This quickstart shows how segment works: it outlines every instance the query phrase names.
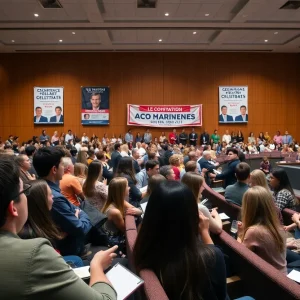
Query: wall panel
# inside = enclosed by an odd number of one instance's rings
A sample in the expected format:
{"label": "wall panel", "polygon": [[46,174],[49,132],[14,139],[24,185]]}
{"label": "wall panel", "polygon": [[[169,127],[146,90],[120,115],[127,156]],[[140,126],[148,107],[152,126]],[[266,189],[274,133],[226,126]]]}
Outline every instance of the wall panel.
{"label": "wall panel", "polygon": [[[300,59],[298,54],[209,53],[100,53],[40,54],[2,54],[0,58],[0,136],[6,139],[9,134],[19,135],[23,141],[34,135],[40,135],[42,129],[46,128],[50,136],[54,130],[66,132],[69,128],[80,135],[84,132],[90,135],[94,133],[102,137],[104,133],[120,135],[126,133],[126,104],[203,104],[203,127],[196,130],[200,132],[205,128],[211,133],[216,127],[221,135],[226,129],[233,130],[241,129],[246,136],[252,130],[257,136],[260,131],[268,131],[272,136],[277,129],[283,131],[287,129],[299,140],[300,136],[297,126],[300,105],[299,92]],[[33,124],[33,86],[64,86],[65,102],[64,106],[65,124],[60,126],[50,125],[37,126]],[[81,126],[80,121],[80,86],[107,85],[111,87],[111,95],[110,102],[111,114],[109,126]],[[218,85],[249,85],[249,124],[218,125]],[[163,129],[153,129],[154,136],[158,136]],[[135,128],[134,132],[144,132],[144,128]]]}

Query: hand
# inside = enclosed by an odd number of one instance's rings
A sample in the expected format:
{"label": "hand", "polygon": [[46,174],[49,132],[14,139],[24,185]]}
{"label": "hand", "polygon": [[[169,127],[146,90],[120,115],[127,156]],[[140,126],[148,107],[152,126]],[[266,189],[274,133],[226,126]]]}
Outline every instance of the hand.
{"label": "hand", "polygon": [[216,167],[220,165],[220,164],[221,163],[217,162],[214,164]]}
{"label": "hand", "polygon": [[292,221],[295,223],[299,222],[300,215],[298,213],[294,213],[292,217]]}
{"label": "hand", "polygon": [[238,226],[238,236],[242,235],[244,230],[243,225],[244,224],[240,221],[237,222]]}
{"label": "hand", "polygon": [[142,213],[142,210],[139,209],[134,207],[130,207],[132,208],[128,208],[126,211],[126,215],[135,215],[139,216],[142,215],[143,211]]}
{"label": "hand", "polygon": [[101,266],[103,270],[107,269],[111,264],[113,260],[117,255],[118,254],[114,253],[118,248],[118,247],[116,244],[115,246],[105,251],[100,251],[95,254],[91,262],[91,268],[96,267],[94,268],[99,268],[99,266]]}
{"label": "hand", "polygon": [[205,168],[204,168],[200,171],[204,174],[209,170]]}
{"label": "hand", "polygon": [[75,215],[78,219],[79,217],[80,209],[75,209]]}
{"label": "hand", "polygon": [[216,174],[210,173],[209,174],[210,179],[211,178],[215,178],[216,176]]}
{"label": "hand", "polygon": [[218,215],[217,208],[213,208],[211,212],[211,216],[214,218]]}
{"label": "hand", "polygon": [[209,218],[205,217],[203,213],[201,212],[199,212],[199,220],[200,218],[199,225],[199,232],[201,233],[205,231],[208,231],[209,229]]}

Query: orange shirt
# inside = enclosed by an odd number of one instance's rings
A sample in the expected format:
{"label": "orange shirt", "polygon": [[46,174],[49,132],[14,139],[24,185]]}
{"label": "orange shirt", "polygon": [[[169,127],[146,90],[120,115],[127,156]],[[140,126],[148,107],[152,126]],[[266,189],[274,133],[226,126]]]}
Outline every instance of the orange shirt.
{"label": "orange shirt", "polygon": [[61,192],[73,205],[78,206],[80,205],[80,203],[77,198],[76,195],[78,195],[82,193],[82,187],[79,181],[76,177],[71,174],[64,174],[61,181],[60,182],[60,186]]}

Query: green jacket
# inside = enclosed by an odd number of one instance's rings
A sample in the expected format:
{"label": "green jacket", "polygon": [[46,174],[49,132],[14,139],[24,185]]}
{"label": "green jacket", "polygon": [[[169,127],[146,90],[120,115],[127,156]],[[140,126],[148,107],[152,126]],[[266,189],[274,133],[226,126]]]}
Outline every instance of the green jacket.
{"label": "green jacket", "polygon": [[6,231],[0,231],[0,282],[1,300],[64,300],[68,299],[75,300],[117,300],[117,295],[114,289],[106,283],[102,282],[98,282],[91,287],[84,283],[69,267],[58,253],[54,250],[49,242],[45,239],[40,238],[25,240],[20,239],[18,236]]}

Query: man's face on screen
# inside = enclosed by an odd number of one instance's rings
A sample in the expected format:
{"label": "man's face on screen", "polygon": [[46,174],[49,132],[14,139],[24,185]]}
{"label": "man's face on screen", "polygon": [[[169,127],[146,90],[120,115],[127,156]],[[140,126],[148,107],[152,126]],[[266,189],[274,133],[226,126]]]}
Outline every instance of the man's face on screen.
{"label": "man's face on screen", "polygon": [[36,111],[36,116],[39,117],[42,115],[42,109],[41,108],[37,108]]}
{"label": "man's face on screen", "polygon": [[94,96],[92,96],[91,99],[92,107],[95,108],[99,108],[101,100],[100,101],[100,96],[98,95]]}
{"label": "man's face on screen", "polygon": [[227,107],[223,107],[222,110],[222,114],[225,115],[227,114]]}
{"label": "man's face on screen", "polygon": [[241,107],[240,109],[241,115],[245,115],[246,113],[246,108],[245,107]]}
{"label": "man's face on screen", "polygon": [[61,109],[60,108],[56,108],[55,111],[57,116],[59,116],[61,113]]}

